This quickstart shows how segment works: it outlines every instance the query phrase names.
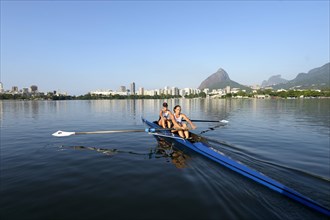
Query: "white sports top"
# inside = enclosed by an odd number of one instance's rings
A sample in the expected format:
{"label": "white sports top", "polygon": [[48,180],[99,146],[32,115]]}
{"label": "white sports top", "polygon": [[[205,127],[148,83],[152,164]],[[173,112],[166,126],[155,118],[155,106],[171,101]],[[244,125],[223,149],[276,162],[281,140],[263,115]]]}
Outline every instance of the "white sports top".
{"label": "white sports top", "polygon": [[181,125],[182,121],[182,117],[183,116],[179,115],[178,119],[174,113],[174,115],[176,122],[180,123]]}
{"label": "white sports top", "polygon": [[162,115],[165,119],[169,119],[169,112],[167,110],[166,112],[162,112]]}

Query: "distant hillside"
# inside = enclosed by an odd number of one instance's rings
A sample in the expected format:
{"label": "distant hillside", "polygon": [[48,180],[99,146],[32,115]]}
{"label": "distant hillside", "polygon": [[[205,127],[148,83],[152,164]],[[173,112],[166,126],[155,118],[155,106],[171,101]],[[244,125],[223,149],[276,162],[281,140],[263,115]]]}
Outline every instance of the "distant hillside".
{"label": "distant hillside", "polygon": [[202,89],[209,88],[210,90],[215,89],[223,89],[227,86],[229,86],[232,88],[238,88],[248,90],[250,90],[250,88],[242,85],[230,79],[229,76],[226,71],[221,68],[219,70],[211,75],[206,79],[202,82],[198,88],[202,90]]}
{"label": "distant hillside", "polygon": [[295,79],[291,80],[286,83],[279,84],[273,87],[273,88],[278,89],[282,88],[285,89],[295,88],[306,89],[315,89],[330,88],[330,63],[327,63],[321,67],[310,70],[308,73],[299,73]]}
{"label": "distant hillside", "polygon": [[273,75],[275,76],[271,76],[268,80],[264,80],[261,85],[262,88],[270,86],[272,86],[283,83],[287,83],[289,81],[280,77],[282,76],[280,75]]}

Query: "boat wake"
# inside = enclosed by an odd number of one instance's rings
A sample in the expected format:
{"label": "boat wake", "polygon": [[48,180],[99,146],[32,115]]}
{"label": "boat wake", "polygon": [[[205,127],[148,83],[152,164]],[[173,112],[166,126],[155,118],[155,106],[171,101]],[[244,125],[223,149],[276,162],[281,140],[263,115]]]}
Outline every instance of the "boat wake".
{"label": "boat wake", "polygon": [[226,154],[227,155],[235,158],[241,160],[245,161],[248,163],[247,165],[251,166],[251,163],[257,165],[257,167],[263,167],[265,166],[277,169],[285,170],[291,172],[292,172],[319,180],[325,181],[329,183],[330,179],[326,177],[322,176],[312,173],[296,168],[295,168],[281,164],[276,163],[262,159],[256,157],[251,155],[250,153],[241,148],[229,143],[224,141],[216,140],[204,137],[212,146],[215,145],[214,147],[219,151]]}
{"label": "boat wake", "polygon": [[234,145],[223,141],[213,140],[205,138],[209,143],[210,147],[213,151],[217,152],[229,157],[237,162],[253,169],[291,188],[306,195],[313,200],[325,205],[325,207],[330,207],[330,202],[328,199],[330,195],[329,186],[330,179],[319,175],[299,169],[258,158],[256,156],[252,156],[250,152],[244,150]]}

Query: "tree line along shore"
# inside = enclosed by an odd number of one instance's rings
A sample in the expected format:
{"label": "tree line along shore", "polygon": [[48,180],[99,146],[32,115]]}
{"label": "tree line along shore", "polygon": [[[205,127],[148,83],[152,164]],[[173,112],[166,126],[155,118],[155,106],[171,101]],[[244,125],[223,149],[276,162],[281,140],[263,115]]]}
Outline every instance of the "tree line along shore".
{"label": "tree line along shore", "polygon": [[45,94],[16,94],[0,93],[0,100],[88,100],[111,99],[158,99],[181,98],[274,98],[283,99],[306,98],[330,98],[330,89],[326,90],[294,90],[282,91],[278,92],[270,90],[260,90],[255,93],[248,93],[240,91],[234,94],[230,93],[222,96],[216,95],[207,95],[206,93],[202,92],[198,94],[192,94],[184,96],[184,97],[176,95],[156,95],[154,96],[146,95],[91,95],[90,93],[83,95],[76,96],[66,95],[59,95],[51,93]]}

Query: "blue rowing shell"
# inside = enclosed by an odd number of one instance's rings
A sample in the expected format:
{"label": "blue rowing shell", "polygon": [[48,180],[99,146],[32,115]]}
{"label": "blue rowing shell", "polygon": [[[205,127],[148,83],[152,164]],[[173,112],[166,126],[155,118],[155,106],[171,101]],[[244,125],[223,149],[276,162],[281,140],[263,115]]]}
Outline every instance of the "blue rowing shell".
{"label": "blue rowing shell", "polygon": [[156,130],[161,128],[159,125],[142,118],[142,121],[146,124],[151,128],[153,128],[152,132],[158,131],[162,134],[154,133],[155,138],[158,140],[160,136],[170,142],[174,142],[184,146],[228,168],[249,178],[277,192],[301,203],[315,210],[328,216],[330,216],[330,210],[313,200],[280,183],[254,170],[231,159],[217,152],[205,143],[201,142],[196,142],[192,143],[191,141],[187,140],[181,138],[176,135],[174,136],[170,131],[162,130]]}

